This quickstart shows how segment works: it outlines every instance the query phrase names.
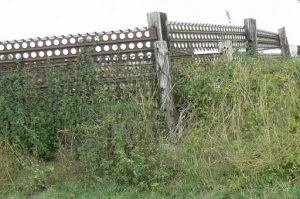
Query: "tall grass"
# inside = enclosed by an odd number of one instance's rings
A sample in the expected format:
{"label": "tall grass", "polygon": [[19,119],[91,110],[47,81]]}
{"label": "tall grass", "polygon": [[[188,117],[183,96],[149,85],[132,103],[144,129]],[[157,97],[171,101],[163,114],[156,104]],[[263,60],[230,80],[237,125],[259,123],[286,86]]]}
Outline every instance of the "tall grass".
{"label": "tall grass", "polygon": [[217,62],[210,64],[207,69],[200,69],[196,67],[187,67],[184,73],[184,77],[180,78],[181,82],[178,87],[179,102],[188,102],[193,107],[191,113],[194,121],[183,141],[182,148],[186,153],[185,164],[189,169],[207,188],[220,187],[227,195],[251,187],[263,187],[270,186],[282,181],[290,183],[299,183],[300,165],[300,146],[299,142],[300,130],[300,92],[299,88],[300,82],[300,61],[296,59],[289,60],[267,59],[259,59],[243,56],[239,60],[231,63]]}

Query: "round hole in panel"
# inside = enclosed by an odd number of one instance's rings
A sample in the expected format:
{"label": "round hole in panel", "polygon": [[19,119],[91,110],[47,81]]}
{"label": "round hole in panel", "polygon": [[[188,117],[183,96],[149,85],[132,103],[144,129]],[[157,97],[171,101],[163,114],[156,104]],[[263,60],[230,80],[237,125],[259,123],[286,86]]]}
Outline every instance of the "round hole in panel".
{"label": "round hole in panel", "polygon": [[129,49],[134,49],[135,48],[135,44],[134,43],[130,43],[129,45]]}
{"label": "round hole in panel", "polygon": [[30,55],[26,52],[24,53],[23,54],[23,58],[27,59],[29,56]]}
{"label": "round hole in panel", "polygon": [[57,45],[56,46],[60,44],[58,43],[60,43],[58,39],[55,39],[53,43],[55,44],[53,45]]}
{"label": "round hole in panel", "polygon": [[152,56],[152,52],[147,52],[146,56],[148,57],[146,58],[150,58],[148,59],[152,58],[153,54]]}
{"label": "round hole in panel", "polygon": [[86,38],[87,43],[88,42],[92,42],[92,38],[93,37],[89,36],[87,37]]}
{"label": "round hole in panel", "polygon": [[110,49],[111,48],[107,45],[104,46],[104,51],[109,51]]}
{"label": "round hole in panel", "polygon": [[1,52],[3,49],[4,51],[4,47],[5,48],[3,44],[1,44],[0,47]]}
{"label": "round hole in panel", "polygon": [[112,34],[111,37],[112,40],[116,40],[117,39],[117,35],[116,34]]}
{"label": "round hole in panel", "polygon": [[49,56],[49,57],[53,55],[53,52],[50,50],[47,51],[47,56]]}
{"label": "round hole in panel", "polygon": [[96,46],[95,49],[96,52],[100,52],[101,51],[101,47],[100,46]]}
{"label": "round hole in panel", "polygon": [[139,54],[138,52],[138,57],[142,60],[144,57],[144,53],[140,52]]}
{"label": "round hole in panel", "polygon": [[64,55],[68,55],[69,53],[68,49],[64,49],[63,52]]}
{"label": "round hole in panel", "polygon": [[104,61],[110,61],[111,59],[112,58],[108,55],[106,55],[104,59],[106,60]]}
{"label": "round hole in panel", "polygon": [[150,37],[150,32],[149,31],[145,31],[145,34],[144,32],[145,37]]}
{"label": "round hole in panel", "polygon": [[118,61],[119,60],[119,56],[118,55],[114,55],[113,58],[114,61]]}
{"label": "round hole in panel", "polygon": [[127,55],[126,54],[122,54],[121,59],[123,60],[127,60]]}
{"label": "round hole in panel", "polygon": [[135,35],[131,32],[129,33],[128,33],[127,37],[128,35],[128,38],[132,39],[134,36]]}
{"label": "round hole in panel", "polygon": [[[58,56],[61,54],[60,49],[59,51],[58,49],[54,51],[54,53],[57,57]],[[48,55],[48,52],[47,53]]]}
{"label": "round hole in panel", "polygon": [[116,51],[117,49],[118,51],[118,45],[114,44],[113,46],[112,44],[112,50]]}
{"label": "round hole in panel", "polygon": [[77,53],[77,52],[76,48],[72,48],[71,50],[71,54],[73,54],[73,55]]}
{"label": "round hole in panel", "polygon": [[32,58],[36,58],[37,57],[37,53],[36,52],[32,52],[31,55]]}
{"label": "round hole in panel", "polygon": [[108,35],[103,35],[102,39],[104,40],[102,41],[108,41],[109,38]]}
{"label": "round hole in panel", "polygon": [[1,61],[5,60],[5,55],[0,55],[0,60],[3,60]]}
{"label": "round hole in panel", "polygon": [[20,45],[21,44],[18,43],[14,44],[14,48],[17,49],[21,48],[20,47]]}
{"label": "round hole in panel", "polygon": [[22,43],[22,48],[27,48],[28,46],[29,45],[25,42]]}
{"label": "round hole in panel", "polygon": [[122,32],[119,36],[119,38],[123,40],[124,38],[125,40],[125,34],[123,33]]}
{"label": "round hole in panel", "polygon": [[46,46],[51,46],[52,42],[49,40],[46,41]]}
{"label": "round hole in panel", "polygon": [[36,46],[35,42],[31,41],[33,42],[30,42],[29,46],[30,44],[30,47],[34,48]]}
{"label": "round hole in panel", "polygon": [[140,31],[136,33],[136,37],[139,38],[143,37],[142,36],[142,31],[141,33]]}
{"label": "round hole in panel", "polygon": [[78,40],[79,43],[83,43],[84,40],[83,37],[79,37]]}
{"label": "round hole in panel", "polygon": [[40,51],[39,54],[40,57],[44,57],[45,55],[44,51]]}
{"label": "round hole in panel", "polygon": [[12,45],[11,44],[7,44],[6,47],[7,50],[11,50],[12,49]]}
{"label": "round hole in panel", "polygon": [[152,47],[151,46],[151,41],[150,43],[149,41],[145,43],[145,46],[148,48]]}
{"label": "round hole in panel", "polygon": [[141,42],[140,41],[137,45],[137,46],[139,49],[143,48],[143,43]]}
{"label": "round hole in panel", "polygon": [[68,41],[72,44],[75,44],[76,41],[75,38],[72,38]]}
{"label": "round hole in panel", "polygon": [[21,59],[22,57],[20,53],[18,53],[15,55],[16,59]]}
{"label": "round hole in panel", "polygon": [[63,39],[62,40],[62,44],[65,45],[68,43],[67,39],[65,38]]}
{"label": "round hole in panel", "polygon": [[11,54],[9,54],[8,57],[9,60],[13,60],[14,56]]}
{"label": "round hole in panel", "polygon": [[38,41],[37,45],[40,47],[42,47],[44,45],[43,41]]}
{"label": "round hole in panel", "polygon": [[123,50],[127,49],[126,48],[126,43],[125,45],[124,43],[120,45],[120,48]]}
{"label": "round hole in panel", "polygon": [[96,42],[99,42],[100,40],[100,38],[97,34],[94,39],[95,39]]}

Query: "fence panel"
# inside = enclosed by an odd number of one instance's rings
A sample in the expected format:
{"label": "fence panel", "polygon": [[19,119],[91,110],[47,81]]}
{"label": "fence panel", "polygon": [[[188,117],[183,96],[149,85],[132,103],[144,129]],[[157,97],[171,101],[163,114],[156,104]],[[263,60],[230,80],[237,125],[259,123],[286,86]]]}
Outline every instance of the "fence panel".
{"label": "fence panel", "polygon": [[218,45],[220,41],[231,40],[233,43],[233,47],[240,48],[245,46],[245,31],[243,27],[239,26],[233,26],[217,25],[207,24],[185,23],[175,22],[171,22],[168,24],[171,47],[172,51],[184,51],[188,53],[192,53],[195,51],[211,51],[218,50]]}
{"label": "fence panel", "polygon": [[143,75],[153,73],[154,51],[153,42],[157,40],[157,37],[155,28],[135,28],[137,29],[132,29],[107,32],[100,32],[72,35],[68,35],[40,38],[0,42],[0,73],[16,69],[20,65],[28,67],[37,66],[43,68],[50,59],[52,63],[58,65],[70,65],[75,61],[79,54],[82,47],[88,47],[91,51],[91,55],[94,59],[101,78],[122,78],[132,76]]}
{"label": "fence panel", "polygon": [[275,49],[279,49],[281,48],[279,36],[277,33],[275,33],[268,31],[258,29],[257,32],[258,49],[259,51]]}

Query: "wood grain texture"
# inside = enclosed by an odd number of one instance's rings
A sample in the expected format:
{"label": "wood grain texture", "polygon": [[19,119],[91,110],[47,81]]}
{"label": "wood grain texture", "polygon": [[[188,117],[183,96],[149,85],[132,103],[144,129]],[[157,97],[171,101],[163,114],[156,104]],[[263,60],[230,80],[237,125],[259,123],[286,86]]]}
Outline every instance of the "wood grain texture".
{"label": "wood grain texture", "polygon": [[254,53],[257,51],[257,31],[256,20],[254,19],[248,18],[250,19],[245,19],[244,22],[245,33],[247,44],[247,49],[246,47],[247,52]]}
{"label": "wood grain texture", "polygon": [[154,49],[156,64],[157,78],[158,82],[159,98],[160,105],[166,121],[166,124],[167,132],[171,132],[174,127],[175,121],[175,116],[173,99],[172,94],[172,84],[170,70],[170,65],[169,54],[166,41],[158,41],[154,42]]}
{"label": "wood grain texture", "polygon": [[233,59],[233,48],[232,41],[228,40],[228,41],[219,42],[219,52],[222,54],[223,58],[229,61],[232,61]]}
{"label": "wood grain texture", "polygon": [[286,58],[291,57],[291,54],[288,41],[286,34],[285,27],[278,29],[278,33],[279,35],[281,48],[282,54],[282,56]]}
{"label": "wood grain texture", "polygon": [[168,49],[170,48],[169,44],[170,44],[169,40],[169,36],[167,24],[168,22],[167,15],[166,13],[158,12],[152,12],[147,14],[148,26],[149,27],[154,27],[157,29],[157,33],[158,41],[166,41],[167,43]]}

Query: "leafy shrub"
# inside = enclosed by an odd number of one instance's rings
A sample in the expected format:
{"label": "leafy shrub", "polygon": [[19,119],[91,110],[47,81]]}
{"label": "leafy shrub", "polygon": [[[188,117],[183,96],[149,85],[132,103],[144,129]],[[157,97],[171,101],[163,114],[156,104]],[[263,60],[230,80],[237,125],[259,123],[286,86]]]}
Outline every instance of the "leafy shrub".
{"label": "leafy shrub", "polygon": [[82,53],[78,58],[76,63],[69,69],[49,64],[46,68],[44,85],[38,84],[39,74],[25,68],[10,73],[0,78],[1,92],[0,115],[0,139],[5,139],[14,144],[21,146],[26,151],[38,157],[48,160],[54,159],[58,144],[64,143],[65,148],[72,149],[71,153],[85,168],[85,173],[88,177],[97,176],[95,177],[111,176],[112,179],[122,183],[133,184],[139,184],[143,187],[165,180],[171,176],[173,171],[173,166],[165,166],[165,154],[159,149],[160,127],[160,122],[156,117],[156,101],[152,95],[144,96],[149,86],[142,81],[137,83],[134,87],[128,85],[125,89],[121,89],[117,83],[106,84],[98,81],[96,66],[87,49],[82,49]]}

